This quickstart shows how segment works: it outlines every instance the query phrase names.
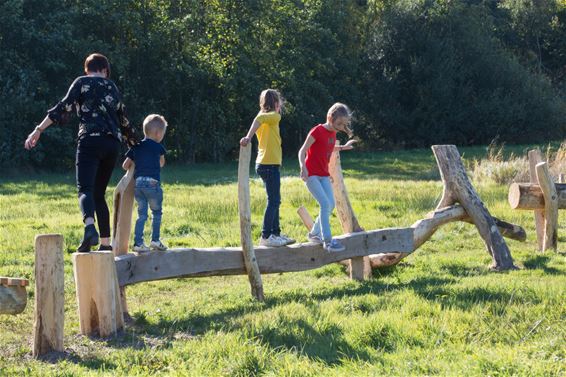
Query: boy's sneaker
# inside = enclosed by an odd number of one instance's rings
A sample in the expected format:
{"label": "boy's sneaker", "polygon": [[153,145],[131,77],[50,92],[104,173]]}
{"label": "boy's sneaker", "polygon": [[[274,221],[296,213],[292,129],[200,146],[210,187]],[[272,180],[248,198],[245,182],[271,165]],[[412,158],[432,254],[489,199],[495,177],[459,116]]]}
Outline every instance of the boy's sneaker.
{"label": "boy's sneaker", "polygon": [[134,245],[132,249],[135,252],[142,253],[151,251],[150,250],[150,249],[147,245],[143,244],[139,245]]}
{"label": "boy's sneaker", "polygon": [[295,243],[296,241],[295,239],[291,238],[284,234],[279,234],[281,235],[277,236],[285,241],[285,245],[287,245]]}
{"label": "boy's sneaker", "polygon": [[334,239],[333,239],[329,242],[324,242],[324,249],[329,252],[340,252],[345,250],[346,249],[338,240]]}
{"label": "boy's sneaker", "polygon": [[283,239],[279,237],[272,234],[266,239],[262,237],[260,239],[259,245],[261,246],[276,247],[286,246],[286,241]]}
{"label": "boy's sneaker", "polygon": [[307,234],[307,238],[309,242],[312,242],[318,244],[323,244],[323,242],[322,238],[318,235],[311,234],[310,232],[308,233]]}
{"label": "boy's sneaker", "polygon": [[152,251],[165,251],[168,249],[166,245],[165,245],[160,241],[151,241],[150,246],[149,246]]}

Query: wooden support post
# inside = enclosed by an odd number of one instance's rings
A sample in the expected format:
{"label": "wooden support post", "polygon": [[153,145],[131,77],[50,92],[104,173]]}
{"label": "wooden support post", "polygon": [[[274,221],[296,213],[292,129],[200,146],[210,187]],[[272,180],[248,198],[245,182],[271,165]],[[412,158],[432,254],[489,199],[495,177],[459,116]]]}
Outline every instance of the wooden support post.
{"label": "wooden support post", "polygon": [[29,283],[29,281],[25,279],[12,278],[4,277],[0,277],[0,314],[10,314],[14,315],[23,312],[27,303],[27,296],[26,287]]}
{"label": "wooden support post", "polygon": [[101,337],[107,337],[115,335],[122,328],[124,323],[115,263],[113,253],[104,251],[98,251],[87,253],[73,253],[74,274],[80,326],[80,330],[83,335],[93,335],[97,333]]}
{"label": "wooden support post", "polygon": [[34,339],[32,353],[35,358],[52,351],[63,351],[64,323],[64,272],[63,249],[63,236],[56,234],[38,235],[35,239],[35,297],[34,320]]}
{"label": "wooden support post", "polygon": [[549,172],[547,162],[542,162],[535,165],[538,183],[542,191],[545,205],[544,214],[544,230],[542,248],[543,251],[551,249],[557,250],[557,236],[558,214],[558,200],[554,182],[553,182]]}
{"label": "wooden support post", "polygon": [[560,184],[566,183],[566,175],[562,173],[559,173],[558,178],[558,183],[562,183]]}
{"label": "wooden support post", "polygon": [[488,252],[492,257],[493,262],[492,267],[495,270],[506,270],[515,268],[511,254],[492,217],[472,186],[467,176],[458,151],[454,145],[434,145],[432,149],[438,164],[444,186],[443,195],[437,209],[452,205],[457,202],[462,206],[475,225],[484,241]]}
{"label": "wooden support post", "polygon": [[240,230],[242,249],[244,261],[251,287],[252,294],[257,300],[262,301],[264,300],[263,286],[260,272],[254,250],[251,232],[251,214],[250,201],[249,178],[249,170],[251,155],[251,143],[246,146],[240,146],[238,173],[238,203],[240,219]]}
{"label": "wooden support post", "polygon": [[[542,154],[539,149],[533,149],[528,152],[529,167],[529,171],[530,179],[531,183],[538,184],[536,169],[536,165],[543,161]],[[544,217],[544,210],[535,210],[534,215],[538,249],[539,251],[543,251],[544,225],[545,222]]]}
{"label": "wooden support post", "polygon": [[[134,203],[134,192],[135,184],[134,175],[135,165],[133,162],[126,173],[121,179],[114,191],[113,238],[112,242],[114,255],[117,256],[123,255],[128,253],[132,224],[132,218]],[[126,287],[120,287],[120,291],[121,305],[124,317],[129,319],[128,309],[126,297]]]}
{"label": "wooden support post", "polygon": [[[341,166],[340,155],[338,151],[334,151],[331,156],[329,163],[329,170],[332,180],[332,184],[338,217],[340,221],[344,233],[359,232],[364,230],[360,226],[352,208],[344,181]],[[350,278],[357,280],[365,280],[370,279],[372,275],[372,271],[369,257],[364,257],[352,258],[350,261]],[[340,141],[336,141],[337,146]]]}
{"label": "wooden support post", "polygon": [[312,217],[304,206],[300,206],[297,210],[297,212],[303,223],[310,233],[310,231],[314,225],[314,221]]}

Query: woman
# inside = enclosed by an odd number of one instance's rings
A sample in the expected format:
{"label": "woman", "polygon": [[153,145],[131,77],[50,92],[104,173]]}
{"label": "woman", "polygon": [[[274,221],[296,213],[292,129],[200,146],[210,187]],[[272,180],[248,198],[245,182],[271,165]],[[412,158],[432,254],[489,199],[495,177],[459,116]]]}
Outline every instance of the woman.
{"label": "woman", "polygon": [[[108,79],[110,75],[110,65],[106,57],[95,52],[87,57],[84,64],[85,76],[77,77],[70,87],[66,96],[55,106],[49,110],[46,116],[25,141],[25,148],[29,150],[35,147],[41,135],[51,124],[67,122],[71,111],[75,110],[80,118],[76,159],[76,179],[80,206],[85,227],[83,239],[76,251],[80,252],[89,252],[92,246],[96,246],[100,242],[100,250],[112,250],[110,243],[110,224],[108,207],[105,201],[105,192],[120,151],[120,142],[124,142],[131,146],[136,143],[134,132],[125,115],[125,108],[119,91],[114,83]],[[95,212],[97,217],[100,236],[95,227]]]}

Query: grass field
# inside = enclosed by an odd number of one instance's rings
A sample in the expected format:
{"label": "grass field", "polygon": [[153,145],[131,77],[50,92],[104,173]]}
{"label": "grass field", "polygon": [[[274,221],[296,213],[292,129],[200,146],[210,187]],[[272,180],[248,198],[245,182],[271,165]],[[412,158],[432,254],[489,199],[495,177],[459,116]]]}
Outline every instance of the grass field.
{"label": "grass field", "polygon": [[[487,182],[476,183],[476,188],[493,215],[523,226],[529,235],[526,243],[507,241],[519,270],[496,274],[487,269],[491,261],[474,226],[456,222],[440,229],[430,241],[396,267],[376,271],[369,282],[350,281],[340,264],[306,272],[263,276],[266,301],[260,304],[252,299],[246,276],[178,279],[139,284],[128,288],[128,305],[135,322],[113,340],[80,337],[70,254],[65,254],[65,354],[42,361],[31,359],[30,348],[33,320],[33,238],[39,233],[63,233],[67,251],[72,251],[82,236],[73,173],[0,177],[0,275],[31,278],[28,308],[19,316],[0,315],[0,376],[40,375],[47,376],[105,375],[110,376],[156,375],[296,376],[463,375],[492,376],[566,376],[566,220],[563,214],[559,224],[559,252],[536,253],[533,214],[528,211],[512,211],[506,202],[507,187]],[[433,155],[428,149],[391,153],[343,153],[342,162],[352,204],[360,222],[366,229],[408,226],[434,208],[442,189]],[[235,246],[239,244],[236,177],[237,163],[218,165],[167,166],[163,173],[165,197],[162,231],[164,242],[170,246]],[[306,233],[295,211],[302,204],[315,214],[315,203],[298,177],[297,161],[288,161],[283,167],[281,220],[284,232],[304,242]],[[252,231],[258,239],[265,199],[261,182],[252,174]],[[486,154],[484,148],[461,149],[467,162]],[[335,215],[330,219],[335,235],[341,229]]]}

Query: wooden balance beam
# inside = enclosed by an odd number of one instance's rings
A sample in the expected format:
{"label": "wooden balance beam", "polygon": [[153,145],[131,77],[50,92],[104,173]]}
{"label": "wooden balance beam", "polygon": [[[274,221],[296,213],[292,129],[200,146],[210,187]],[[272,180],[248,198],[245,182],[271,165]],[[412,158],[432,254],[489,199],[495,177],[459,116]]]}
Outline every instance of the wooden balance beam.
{"label": "wooden balance beam", "polygon": [[[269,273],[294,272],[315,269],[325,265],[353,258],[366,256],[377,253],[398,252],[410,253],[413,249],[413,230],[409,228],[390,228],[363,232],[354,233],[335,237],[343,243],[346,248],[344,252],[331,253],[324,250],[321,245],[313,243],[303,243],[280,247],[259,247],[255,249],[255,255],[260,273],[264,274]],[[242,255],[242,248],[214,248],[194,249],[172,249],[167,251],[138,254],[129,254],[116,257],[115,260],[119,285],[124,286],[141,282],[181,277],[193,277],[235,275],[247,273]]]}

